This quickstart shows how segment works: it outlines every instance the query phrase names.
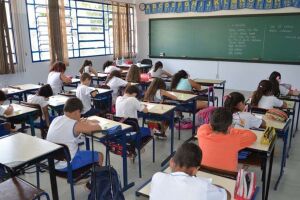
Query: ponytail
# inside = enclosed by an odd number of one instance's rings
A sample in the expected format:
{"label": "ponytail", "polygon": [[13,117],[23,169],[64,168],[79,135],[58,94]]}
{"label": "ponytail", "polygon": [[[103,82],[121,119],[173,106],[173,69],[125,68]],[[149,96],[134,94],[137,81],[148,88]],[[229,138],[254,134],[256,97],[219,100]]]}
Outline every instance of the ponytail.
{"label": "ponytail", "polygon": [[280,96],[279,81],[277,81],[281,79],[281,74],[279,72],[275,71],[273,72],[272,72],[269,78],[269,79],[271,82],[273,87],[272,90],[274,95],[276,96]]}
{"label": "ponytail", "polygon": [[267,80],[262,80],[259,84],[256,91],[253,93],[251,101],[251,106],[255,106],[257,107],[259,102],[262,97],[262,96],[267,95],[265,96],[272,94],[273,94],[272,89],[273,89],[271,81]]}

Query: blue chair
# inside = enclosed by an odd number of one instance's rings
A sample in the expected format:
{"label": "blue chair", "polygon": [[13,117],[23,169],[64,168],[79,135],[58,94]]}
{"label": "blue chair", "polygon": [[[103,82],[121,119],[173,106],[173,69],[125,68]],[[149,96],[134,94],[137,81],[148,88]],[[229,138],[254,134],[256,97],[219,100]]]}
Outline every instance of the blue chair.
{"label": "blue chair", "polygon": [[10,134],[10,130],[11,124],[7,122],[4,122],[0,124],[0,137],[5,136],[9,134]]}

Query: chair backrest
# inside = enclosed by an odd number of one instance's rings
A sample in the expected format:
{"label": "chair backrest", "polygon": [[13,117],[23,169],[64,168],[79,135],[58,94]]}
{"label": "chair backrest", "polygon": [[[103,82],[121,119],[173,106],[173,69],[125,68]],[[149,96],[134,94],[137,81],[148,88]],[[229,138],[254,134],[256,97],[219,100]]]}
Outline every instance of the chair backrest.
{"label": "chair backrest", "polygon": [[63,152],[65,153],[61,154],[63,153],[57,154],[59,153],[55,154],[54,158],[55,160],[64,161],[71,161],[71,157],[68,146],[64,144],[60,143],[55,143],[61,146],[63,146]]}
{"label": "chair backrest", "polygon": [[256,107],[252,106],[251,105],[250,110],[251,113],[264,114],[267,112],[267,109]]}
{"label": "chair backrest", "polygon": [[233,179],[235,180],[237,176],[238,172],[232,171],[228,171],[224,170],[211,167],[207,166],[201,165],[200,169],[198,170],[201,171],[209,173],[220,176],[228,178]]}
{"label": "chair backrest", "polygon": [[113,120],[129,125],[132,127],[134,132],[139,132],[140,130],[139,123],[138,125],[138,120],[134,118],[125,118],[114,116],[113,115]]}
{"label": "chair backrest", "polygon": [[148,64],[152,66],[153,64],[152,65],[152,60],[150,59],[143,59],[141,62],[141,64]]}

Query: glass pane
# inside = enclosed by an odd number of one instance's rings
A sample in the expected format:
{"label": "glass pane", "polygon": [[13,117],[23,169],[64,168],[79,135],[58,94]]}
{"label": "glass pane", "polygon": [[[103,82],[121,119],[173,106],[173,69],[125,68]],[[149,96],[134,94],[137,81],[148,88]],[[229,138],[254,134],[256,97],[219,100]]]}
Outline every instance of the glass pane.
{"label": "glass pane", "polygon": [[74,50],[74,57],[79,57],[79,51],[78,50]]}
{"label": "glass pane", "polygon": [[27,3],[34,3],[34,0],[27,0]]}
{"label": "glass pane", "polygon": [[13,61],[13,63],[16,63],[16,55],[14,54],[12,55]]}
{"label": "glass pane", "polygon": [[49,44],[40,44],[39,47],[40,47],[40,51],[49,51]]}
{"label": "glass pane", "polygon": [[104,42],[102,41],[93,42],[95,41],[91,42],[80,42],[80,48],[93,48],[104,47]]}
{"label": "glass pane", "polygon": [[49,52],[41,52],[41,60],[49,60],[50,58],[50,56]]}
{"label": "glass pane", "polygon": [[78,24],[89,25],[99,25],[103,26],[103,21],[102,19],[98,19],[84,18],[78,18]]}
{"label": "glass pane", "polygon": [[31,28],[35,28],[36,26],[35,14],[34,10],[34,6],[32,5],[28,5],[28,14],[27,12],[28,16],[28,21],[30,29]]}
{"label": "glass pane", "polygon": [[36,30],[30,30],[31,43],[31,47],[32,49],[30,50],[34,51],[38,51],[38,47],[37,34]]}
{"label": "glass pane", "polygon": [[48,0],[35,0],[35,3],[38,4],[47,5]]}
{"label": "glass pane", "polygon": [[102,10],[103,8],[102,4],[97,3],[85,2],[81,1],[77,1],[77,8],[83,8],[97,10]]}
{"label": "glass pane", "polygon": [[11,28],[12,27],[11,20],[11,16],[9,3],[5,3],[6,14],[7,18],[8,28]]}
{"label": "glass pane", "polygon": [[83,41],[92,40],[102,40],[104,39],[104,35],[102,34],[79,34],[79,40]]}
{"label": "glass pane", "polygon": [[11,44],[12,53],[15,53],[15,47],[13,34],[11,29],[10,28],[9,32],[10,46]]}
{"label": "glass pane", "polygon": [[33,61],[39,61],[40,60],[39,55],[39,53],[32,53],[32,57]]}
{"label": "glass pane", "polygon": [[74,57],[73,52],[74,51],[70,50],[68,51],[68,55],[71,59],[71,57]]}
{"label": "glass pane", "polygon": [[84,32],[87,33],[91,32],[92,33],[98,33],[96,32],[101,33],[103,32],[103,28],[102,27],[86,26],[79,26],[78,28],[78,32],[80,33]]}
{"label": "glass pane", "polygon": [[81,10],[77,10],[77,15],[80,16],[85,17],[98,18],[102,18],[102,13],[101,11],[97,11]]}
{"label": "glass pane", "polygon": [[101,55],[105,55],[105,49],[103,48],[99,49],[92,49],[80,50],[80,56],[88,56]]}
{"label": "glass pane", "polygon": [[37,22],[38,26],[47,25],[48,25],[47,17],[37,17]]}

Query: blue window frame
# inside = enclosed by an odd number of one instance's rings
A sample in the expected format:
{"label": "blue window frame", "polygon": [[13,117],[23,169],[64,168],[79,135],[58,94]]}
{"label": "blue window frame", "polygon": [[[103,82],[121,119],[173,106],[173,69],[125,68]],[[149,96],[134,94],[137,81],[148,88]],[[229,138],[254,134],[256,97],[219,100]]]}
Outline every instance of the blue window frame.
{"label": "blue window frame", "polygon": [[[65,12],[66,28],[69,58],[77,58],[91,56],[111,55],[113,53],[112,8],[110,4],[77,0],[65,0]],[[31,46],[32,60],[35,62],[45,61],[50,59],[49,51],[49,47],[47,15],[47,0],[26,0],[29,31]]]}
{"label": "blue window frame", "polygon": [[4,3],[5,1],[6,12],[8,24],[9,34],[10,39],[10,43],[12,51],[13,63],[16,64],[17,62],[16,52],[14,36],[13,25],[12,20],[11,5],[10,0],[5,0]]}

